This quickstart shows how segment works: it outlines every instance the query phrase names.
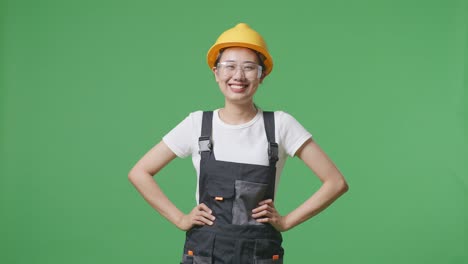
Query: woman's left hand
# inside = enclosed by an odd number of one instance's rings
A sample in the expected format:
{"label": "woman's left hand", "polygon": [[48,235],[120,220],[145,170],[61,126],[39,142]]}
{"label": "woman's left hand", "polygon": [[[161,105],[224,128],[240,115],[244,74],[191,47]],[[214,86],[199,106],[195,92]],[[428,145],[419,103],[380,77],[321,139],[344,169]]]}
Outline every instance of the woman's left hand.
{"label": "woman's left hand", "polygon": [[285,222],[285,217],[281,216],[276,209],[274,205],[274,203],[272,199],[268,199],[260,202],[258,207],[252,210],[252,216],[257,222],[264,223],[269,223],[276,229],[281,232],[288,230],[288,229]]}

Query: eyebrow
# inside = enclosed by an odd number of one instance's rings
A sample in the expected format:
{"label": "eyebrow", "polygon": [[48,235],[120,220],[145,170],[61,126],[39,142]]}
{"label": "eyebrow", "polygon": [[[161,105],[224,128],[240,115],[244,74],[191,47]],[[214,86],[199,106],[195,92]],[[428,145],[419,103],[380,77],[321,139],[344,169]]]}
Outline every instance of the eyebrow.
{"label": "eyebrow", "polygon": [[[253,63],[257,64],[257,62],[251,61],[244,61],[241,63]],[[227,61],[222,61],[225,62],[238,62],[235,60],[225,60]]]}

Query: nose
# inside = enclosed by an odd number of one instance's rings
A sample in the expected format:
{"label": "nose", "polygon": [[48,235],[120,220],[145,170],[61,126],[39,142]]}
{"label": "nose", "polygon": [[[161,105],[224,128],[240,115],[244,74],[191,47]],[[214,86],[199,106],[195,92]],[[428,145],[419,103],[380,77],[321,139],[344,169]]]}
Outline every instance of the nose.
{"label": "nose", "polygon": [[245,75],[243,70],[242,67],[237,67],[233,75],[233,79],[236,80],[243,80],[245,79]]}

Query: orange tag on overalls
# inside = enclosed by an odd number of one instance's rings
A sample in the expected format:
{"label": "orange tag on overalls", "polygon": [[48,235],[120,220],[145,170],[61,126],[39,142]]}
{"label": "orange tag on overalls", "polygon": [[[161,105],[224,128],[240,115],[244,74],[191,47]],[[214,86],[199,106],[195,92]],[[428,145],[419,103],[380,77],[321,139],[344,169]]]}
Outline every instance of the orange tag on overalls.
{"label": "orange tag on overalls", "polygon": [[215,197],[215,200],[219,201],[223,201],[225,199],[222,197]]}
{"label": "orange tag on overalls", "polygon": [[274,260],[278,260],[279,259],[279,255],[273,255],[272,259]]}
{"label": "orange tag on overalls", "polygon": [[188,249],[188,254],[189,256],[193,256],[193,251],[189,250]]}

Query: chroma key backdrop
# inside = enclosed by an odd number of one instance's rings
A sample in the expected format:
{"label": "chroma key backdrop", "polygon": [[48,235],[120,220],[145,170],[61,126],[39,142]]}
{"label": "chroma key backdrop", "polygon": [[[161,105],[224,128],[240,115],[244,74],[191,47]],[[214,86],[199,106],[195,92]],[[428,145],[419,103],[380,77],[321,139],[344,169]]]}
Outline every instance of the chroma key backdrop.
{"label": "chroma key backdrop", "polygon": [[[150,207],[128,180],[127,174],[138,159],[191,112],[223,107],[223,97],[206,62],[206,53],[221,32],[243,21],[259,32],[267,42],[275,64],[273,71],[260,86],[254,101],[264,110],[281,110],[290,113],[301,123],[336,164],[349,183],[350,190],[325,211],[284,234],[285,263],[416,264],[468,264],[468,141],[467,130],[468,8],[466,0],[244,1],[60,0],[2,0],[0,7],[0,264],[180,263],[185,235]],[[287,160],[278,189],[276,205],[281,214],[289,213],[317,190],[322,182],[297,158]],[[195,206],[196,175],[190,158],[174,160],[155,177],[167,196],[186,214]]]}

